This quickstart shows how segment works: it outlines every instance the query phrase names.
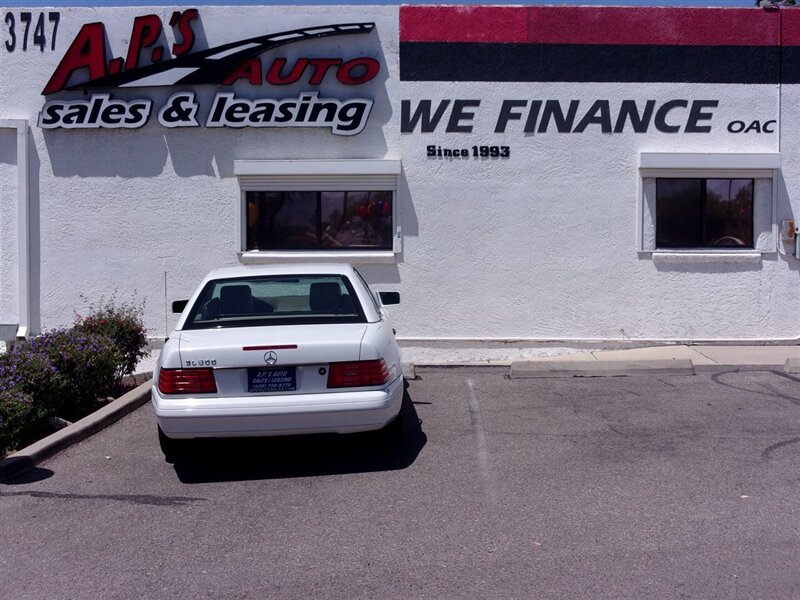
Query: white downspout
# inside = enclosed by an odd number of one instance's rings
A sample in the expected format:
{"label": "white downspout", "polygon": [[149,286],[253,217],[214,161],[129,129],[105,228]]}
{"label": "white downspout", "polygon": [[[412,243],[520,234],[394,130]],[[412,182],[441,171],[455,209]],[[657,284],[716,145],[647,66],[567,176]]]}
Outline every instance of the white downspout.
{"label": "white downspout", "polygon": [[0,128],[16,129],[17,171],[17,215],[18,235],[18,302],[19,320],[17,332],[17,338],[25,338],[36,333],[31,326],[32,318],[30,223],[29,164],[28,141],[28,120],[16,119],[0,119]]}

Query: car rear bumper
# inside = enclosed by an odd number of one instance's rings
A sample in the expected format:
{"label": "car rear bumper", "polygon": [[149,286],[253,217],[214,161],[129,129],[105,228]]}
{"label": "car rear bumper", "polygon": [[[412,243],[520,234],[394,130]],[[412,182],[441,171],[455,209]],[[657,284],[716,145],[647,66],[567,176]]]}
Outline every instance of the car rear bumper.
{"label": "car rear bumper", "polygon": [[235,397],[231,398],[166,398],[153,386],[152,399],[158,425],[169,438],[230,437],[293,435],[313,433],[346,433],[375,430],[385,427],[400,411],[404,389],[402,377],[398,377],[381,390],[345,391],[310,394]]}

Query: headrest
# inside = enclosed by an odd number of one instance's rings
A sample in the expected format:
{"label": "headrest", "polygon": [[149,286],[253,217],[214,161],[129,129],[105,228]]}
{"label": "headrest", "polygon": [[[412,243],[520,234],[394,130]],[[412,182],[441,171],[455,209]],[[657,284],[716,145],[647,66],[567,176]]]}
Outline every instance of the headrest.
{"label": "headrest", "polygon": [[341,307],[341,292],[339,282],[316,282],[311,284],[309,292],[309,303],[311,311],[320,312],[338,312]]}
{"label": "headrest", "polygon": [[252,293],[249,285],[245,284],[234,284],[225,286],[221,288],[220,293],[221,309],[223,313],[240,312],[247,312],[251,309]]}

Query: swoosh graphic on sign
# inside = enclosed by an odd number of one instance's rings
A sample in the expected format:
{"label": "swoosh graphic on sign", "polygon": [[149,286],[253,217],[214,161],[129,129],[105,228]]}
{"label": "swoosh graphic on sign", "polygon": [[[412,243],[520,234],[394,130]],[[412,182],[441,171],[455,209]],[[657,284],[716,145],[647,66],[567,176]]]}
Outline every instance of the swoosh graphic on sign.
{"label": "swoosh graphic on sign", "polygon": [[226,44],[169,60],[109,75],[66,87],[67,90],[81,90],[97,88],[216,84],[244,61],[274,48],[311,39],[343,35],[370,33],[375,28],[375,23],[350,23],[326,25],[293,30],[260,36]]}

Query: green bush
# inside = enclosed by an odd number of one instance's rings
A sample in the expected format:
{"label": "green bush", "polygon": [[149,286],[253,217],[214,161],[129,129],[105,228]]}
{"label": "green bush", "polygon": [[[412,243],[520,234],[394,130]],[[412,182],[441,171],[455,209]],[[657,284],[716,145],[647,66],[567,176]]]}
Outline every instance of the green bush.
{"label": "green bush", "polygon": [[10,383],[33,398],[33,415],[34,420],[45,419],[55,415],[71,420],[84,415],[95,407],[98,397],[105,397],[113,393],[118,380],[117,375],[121,358],[114,343],[107,337],[78,331],[74,329],[63,329],[50,332],[17,344],[12,352],[0,358],[0,378],[10,379]]}
{"label": "green bush", "polygon": [[25,342],[16,346],[14,351],[0,355],[0,416],[2,420],[0,427],[0,452],[4,453],[11,449],[21,447],[43,435],[48,431],[48,418],[59,411],[64,397],[65,381],[47,355],[43,353],[35,346],[31,347]]}
{"label": "green bush", "polygon": [[143,308],[129,304],[115,305],[110,301],[91,311],[86,317],[77,319],[74,328],[52,331],[15,345],[12,351],[0,355],[0,457],[12,449],[22,447],[49,433],[52,429],[49,423],[51,417],[57,416],[73,421],[83,417],[97,408],[99,400],[118,393],[121,377],[133,372],[137,363],[147,352],[146,332],[141,319]]}
{"label": "green bush", "polygon": [[[98,399],[112,395],[118,382],[121,358],[118,349],[111,339],[105,336],[80,331],[74,328],[53,331],[33,339],[23,345],[21,352],[42,353],[50,363],[52,378],[45,382],[37,382],[41,386],[31,391],[36,406],[43,405],[49,416],[60,416],[68,420],[75,420],[95,409]],[[55,397],[47,393],[55,389],[59,389],[60,397]]]}
{"label": "green bush", "polygon": [[132,374],[139,360],[148,354],[146,330],[142,322],[142,318],[144,306],[125,302],[117,304],[112,300],[102,301],[98,307],[90,307],[88,316],[83,317],[77,316],[74,329],[81,332],[105,336],[111,339],[115,345],[120,355],[118,378]]}
{"label": "green bush", "polygon": [[0,389],[9,390],[19,390],[37,401],[31,416],[36,418],[41,413],[53,414],[61,408],[60,404],[66,388],[66,383],[63,377],[46,352],[41,348],[50,343],[50,336],[42,336],[31,341],[18,343],[12,352],[0,356]]}
{"label": "green bush", "polygon": [[30,433],[36,428],[32,418],[33,406],[32,398],[17,388],[4,386],[4,381],[0,381],[0,457],[4,456],[8,451],[15,449],[18,441],[30,438]]}

